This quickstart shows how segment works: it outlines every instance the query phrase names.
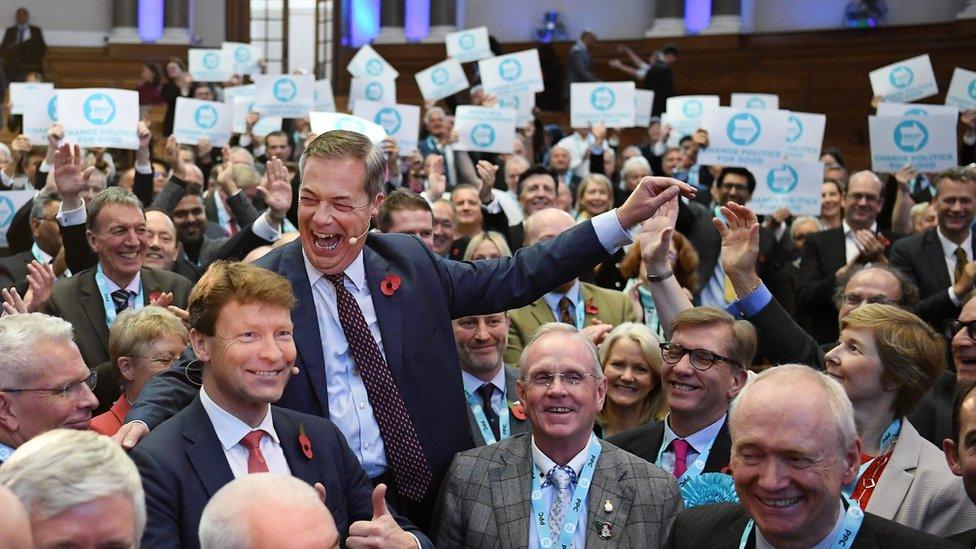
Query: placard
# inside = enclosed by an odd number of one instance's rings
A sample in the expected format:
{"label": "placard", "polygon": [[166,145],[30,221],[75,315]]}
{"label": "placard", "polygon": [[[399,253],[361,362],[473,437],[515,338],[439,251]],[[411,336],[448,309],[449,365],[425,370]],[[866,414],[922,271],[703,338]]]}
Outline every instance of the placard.
{"label": "placard", "polygon": [[787,158],[792,159],[804,160],[812,162],[818,161],[821,155],[823,140],[825,129],[826,116],[822,114],[795,112],[789,112],[787,126]]}
{"label": "placard", "polygon": [[327,79],[315,81],[313,91],[313,110],[321,112],[336,112],[336,107],[331,82]]}
{"label": "placard", "polygon": [[959,110],[956,106],[940,105],[882,102],[878,104],[876,115],[881,116],[928,116],[932,115],[953,116],[958,116]]}
{"label": "placard", "polygon": [[396,87],[394,79],[390,78],[359,78],[353,77],[351,81],[349,97],[349,106],[354,107],[355,100],[364,100],[382,103],[391,105],[396,104]]}
{"label": "placard", "polygon": [[397,141],[400,156],[412,156],[418,149],[420,110],[420,106],[401,104],[389,105],[363,100],[356,100],[353,116],[370,121],[382,127],[386,134]]}
{"label": "placard", "polygon": [[255,95],[256,86],[252,83],[247,85],[237,86],[224,88],[223,98],[225,103],[231,105],[235,105],[235,98],[240,97],[244,97],[249,98],[252,102]]}
{"label": "placard", "polygon": [[792,159],[776,166],[750,169],[756,179],[757,185],[748,206],[759,215],[768,215],[783,207],[787,207],[794,216],[808,215],[817,217],[820,213],[821,197],[821,186],[823,178],[823,163],[819,161],[811,161]]}
{"label": "placard", "polygon": [[228,50],[218,49],[194,49],[189,49],[189,71],[194,81],[199,82],[225,82],[231,79],[234,72],[233,58]]}
{"label": "placard", "polygon": [[910,102],[938,94],[938,88],[928,53],[880,68],[870,72],[869,76],[874,96],[881,96],[885,102]]}
{"label": "placard", "polygon": [[705,113],[702,119],[702,127],[708,131],[709,146],[699,152],[698,163],[705,165],[739,166],[749,168],[775,166],[781,164],[786,158],[788,111],[782,111],[738,109],[728,107],[718,107]]}
{"label": "placard", "polygon": [[455,131],[459,137],[454,146],[454,150],[506,153],[513,153],[515,134],[516,110],[504,108],[490,108],[464,105],[457,107],[455,114]]}
{"label": "placard", "polygon": [[30,190],[0,191],[0,247],[8,248],[7,232],[16,213],[25,204],[33,199],[38,191],[32,189]]}
{"label": "placard", "polygon": [[459,61],[452,57],[416,73],[414,77],[424,99],[428,101],[435,101],[455,94],[469,87],[469,83]]}
{"label": "placard", "polygon": [[953,105],[962,110],[976,109],[976,72],[971,71],[957,67],[955,68],[945,100],[945,105]]}
{"label": "placard", "polygon": [[872,162],[872,170],[879,172],[892,173],[909,164],[921,172],[936,172],[957,165],[956,131],[957,117],[931,115],[929,116],[913,116],[893,117],[869,116],[869,128]]}
{"label": "placard", "polygon": [[224,103],[179,97],[176,102],[173,133],[178,143],[196,145],[200,139],[204,138],[210,141],[213,146],[222,147],[228,144],[233,130],[233,107]]}
{"label": "placard", "polygon": [[248,43],[232,42],[223,42],[221,49],[224,53],[231,61],[234,74],[243,75],[249,75],[254,73],[259,70],[258,61],[261,56],[260,50],[256,47]]}
{"label": "placard", "polygon": [[52,88],[40,88],[27,95],[23,104],[23,114],[22,133],[27,136],[31,145],[48,145],[47,134],[50,128],[57,120],[57,91]]}
{"label": "placard", "polygon": [[253,109],[263,115],[284,118],[304,118],[312,109],[314,97],[314,77],[307,75],[258,75],[254,77],[256,88]]}
{"label": "placard", "polygon": [[773,110],[779,110],[779,98],[777,94],[754,93],[731,93],[731,108],[748,109]]}
{"label": "placard", "polygon": [[538,53],[537,49],[532,49],[486,59],[480,60],[478,65],[483,87],[486,92],[498,95],[507,95],[527,93],[537,93],[545,90]]}
{"label": "placard", "polygon": [[[244,133],[246,130],[246,119],[248,114],[253,111],[254,100],[253,97],[241,96],[234,97],[233,112],[233,133]],[[274,131],[280,131],[284,120],[280,117],[273,117],[260,115],[259,119],[252,129],[252,134],[259,137],[264,137],[268,134]]]}
{"label": "placard", "polygon": [[348,72],[354,77],[367,78],[386,78],[395,79],[400,75],[388,62],[373,49],[370,45],[366,44],[360,48],[350,61],[347,67]]}
{"label": "placard", "polygon": [[649,126],[650,122],[654,98],[654,92],[649,90],[635,89],[635,109],[634,126],[645,128]]}
{"label": "placard", "polygon": [[691,136],[700,128],[701,118],[705,112],[719,107],[719,97],[715,95],[699,95],[695,96],[674,96],[667,99],[666,104],[666,111],[662,116],[662,122],[671,126],[671,130],[668,142],[668,146],[677,147],[684,136]]}
{"label": "placard", "polygon": [[85,147],[108,147],[135,150],[139,148],[137,126],[140,118],[139,114],[138,95],[137,91],[105,88],[87,88],[81,89],[57,90],[57,113],[60,122],[65,129],[65,137],[67,141]]}
{"label": "placard", "polygon": [[498,96],[497,107],[513,109],[516,111],[516,122],[517,126],[522,127],[528,124],[534,120],[535,94],[529,91],[528,93]]}
{"label": "placard", "polygon": [[54,90],[54,84],[45,82],[33,82],[29,83],[23,82],[13,82],[9,84],[10,110],[10,114],[23,114],[23,104],[25,99],[37,91],[44,90]]}
{"label": "placard", "polygon": [[368,120],[342,113],[310,112],[309,117],[312,132],[319,135],[326,132],[336,130],[349,130],[366,136],[374,143],[379,143],[388,136],[382,126]]}
{"label": "placard", "polygon": [[634,126],[635,96],[634,98],[635,85],[633,81],[620,82],[572,83],[570,87],[571,124],[572,128],[586,128],[599,123],[604,123],[607,127],[618,128],[626,128]]}
{"label": "placard", "polygon": [[448,56],[462,63],[476,61],[492,57],[494,55],[490,48],[488,29],[484,26],[446,34],[445,42]]}

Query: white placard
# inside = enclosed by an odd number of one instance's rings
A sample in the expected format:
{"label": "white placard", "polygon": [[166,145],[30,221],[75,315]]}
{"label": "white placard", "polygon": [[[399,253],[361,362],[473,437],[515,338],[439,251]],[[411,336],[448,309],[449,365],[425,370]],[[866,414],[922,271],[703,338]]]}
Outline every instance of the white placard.
{"label": "white placard", "polygon": [[955,68],[945,100],[945,105],[953,105],[962,110],[976,109],[976,72],[971,71],[957,67]]}
{"label": "white placard", "polygon": [[256,87],[254,105],[253,109],[265,116],[269,116],[285,118],[303,118],[312,110],[314,95],[314,77],[307,75],[258,75],[254,77]]}
{"label": "white placard", "polygon": [[395,80],[391,78],[359,78],[353,77],[351,81],[349,97],[349,106],[354,107],[355,100],[364,100],[388,104],[396,104],[396,89]]}
{"label": "white placard", "polygon": [[367,78],[388,78],[395,79],[400,75],[388,62],[373,49],[370,45],[366,44],[360,48],[350,61],[347,67],[348,72],[354,77]]}
{"label": "white placard", "polygon": [[878,104],[876,115],[881,116],[928,116],[932,115],[951,116],[958,116],[959,110],[956,106],[902,103],[894,103],[882,102]]}
{"label": "white placard", "polygon": [[430,101],[438,100],[452,95],[468,88],[469,83],[459,61],[452,57],[416,73],[414,77],[424,99]]}
{"label": "white placard", "polygon": [[730,104],[732,108],[745,109],[774,110],[779,109],[779,98],[777,94],[754,93],[732,93]]}
{"label": "white placard", "polygon": [[234,73],[234,65],[229,50],[217,49],[189,49],[189,71],[194,81],[199,82],[227,82]]}
{"label": "white placard", "polygon": [[216,147],[222,147],[228,144],[233,130],[233,107],[221,102],[209,101],[180,97],[176,101],[173,133],[178,143],[196,145],[201,138],[207,139]]}
{"label": "white placard", "polygon": [[[241,95],[234,97],[233,112],[233,133],[244,133],[246,130],[246,119],[248,114],[253,111],[254,98]],[[252,129],[252,133],[257,136],[263,137],[272,132],[281,130],[283,121],[282,117],[273,117],[261,115],[259,119]]]}
{"label": "white placard", "polygon": [[10,114],[23,114],[23,106],[24,100],[36,91],[45,90],[54,90],[54,84],[41,82],[32,83],[18,82],[9,83],[10,109]]}
{"label": "white placard", "polygon": [[674,147],[678,146],[683,137],[693,135],[700,127],[701,118],[705,112],[719,107],[719,97],[715,95],[699,95],[697,96],[674,96],[667,99],[666,104],[666,111],[662,116],[662,122],[671,126],[671,131],[667,145]]}
{"label": "white placard", "polygon": [[349,130],[366,136],[374,143],[378,143],[387,137],[386,133],[382,126],[365,119],[342,113],[310,112],[309,117],[312,132],[319,135],[326,132],[336,130]]}
{"label": "white placard", "polygon": [[224,88],[224,95],[223,93],[224,102],[231,105],[235,105],[235,98],[240,97],[244,97],[249,98],[252,102],[255,95],[256,86],[253,84]]}
{"label": "white placard", "polygon": [[820,214],[821,196],[821,186],[823,178],[823,162],[792,159],[777,166],[750,169],[756,178],[756,187],[748,206],[757,214],[768,215],[783,207],[789,208],[792,214],[798,216],[803,215],[816,216]]}
{"label": "white placard", "polygon": [[885,102],[910,102],[938,94],[938,88],[928,53],[880,68],[870,72],[869,76],[874,96],[881,96]]}
{"label": "white placard", "polygon": [[107,147],[138,150],[139,146],[137,127],[140,118],[139,114],[138,95],[137,91],[103,88],[88,88],[82,89],[58,90],[57,108],[59,121],[65,129],[65,137],[68,142],[75,143],[83,147]]}
{"label": "white placard", "polygon": [[370,121],[381,126],[387,135],[393,138],[397,141],[400,156],[411,156],[417,150],[419,135],[420,106],[401,104],[390,105],[362,100],[357,100],[353,112],[353,116]]}
{"label": "white placard", "polygon": [[483,87],[486,92],[498,95],[508,95],[526,93],[537,93],[545,90],[538,53],[537,49],[532,49],[486,59],[480,60],[478,65]]}
{"label": "white placard", "polygon": [[634,126],[645,128],[650,125],[650,121],[654,98],[654,92],[649,90],[635,89],[635,99]]}
{"label": "white placard", "polygon": [[528,93],[498,96],[497,108],[507,108],[516,110],[516,124],[520,127],[524,126],[534,120],[535,94],[529,91]]}
{"label": "white placard", "polygon": [[492,57],[494,55],[490,48],[488,29],[484,26],[456,32],[448,33],[445,38],[447,53],[449,57],[454,58],[461,63],[475,61]]}
{"label": "white placard", "polygon": [[720,107],[706,112],[702,120],[702,127],[708,131],[709,146],[699,152],[698,161],[704,165],[738,166],[748,168],[775,166],[780,164],[786,159],[787,143],[788,111],[779,111],[736,109],[729,107]]}
{"label": "white placard", "polygon": [[234,74],[243,75],[255,73],[258,69],[258,61],[261,57],[261,53],[259,49],[251,44],[236,42],[223,42],[221,49],[226,57],[230,59]]}
{"label": "white placard", "polygon": [[787,157],[791,159],[805,160],[811,162],[820,160],[825,129],[826,116],[822,114],[795,112],[790,112],[788,116],[787,137]]}
{"label": "white placard", "polygon": [[8,247],[7,232],[16,213],[24,204],[33,199],[37,192],[36,190],[32,190],[4,191],[0,191],[0,247]]}
{"label": "white placard", "polygon": [[336,112],[336,107],[331,83],[329,79],[315,80],[313,94],[313,110],[320,112]]}
{"label": "white placard", "polygon": [[571,83],[571,127],[576,128],[587,128],[594,124],[603,123],[608,127],[617,128],[626,128],[634,126],[634,116],[635,100],[634,96],[635,86],[634,81],[623,82]]}
{"label": "white placard", "polygon": [[892,173],[909,164],[921,172],[935,172],[957,165],[956,130],[957,118],[953,116],[929,116],[890,117],[869,116],[869,128],[872,162],[872,171]]}
{"label": "white placard", "polygon": [[57,120],[57,91],[52,88],[43,88],[36,90],[25,98],[23,105],[23,127],[22,131],[28,138],[31,145],[48,145],[47,133],[50,128]]}
{"label": "white placard", "polygon": [[454,146],[454,150],[506,153],[512,153],[514,145],[516,116],[516,111],[512,109],[500,108],[491,108],[472,106],[460,106],[456,108],[455,119],[455,130],[458,136],[458,141]]}

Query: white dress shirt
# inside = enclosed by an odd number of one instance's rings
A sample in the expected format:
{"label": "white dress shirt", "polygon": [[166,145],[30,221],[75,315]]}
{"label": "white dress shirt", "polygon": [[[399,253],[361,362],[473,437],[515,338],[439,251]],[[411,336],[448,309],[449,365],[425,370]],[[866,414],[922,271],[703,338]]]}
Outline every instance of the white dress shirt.
{"label": "white dress shirt", "polygon": [[[848,264],[856,257],[861,250],[854,236],[852,228],[847,223],[845,219],[842,223],[842,228],[845,238],[845,244],[846,260]],[[875,221],[869,229],[872,233],[877,233],[877,224]]]}
{"label": "white dress shirt", "polygon": [[248,475],[248,450],[240,443],[244,436],[255,430],[263,430],[267,434],[261,438],[260,448],[270,473],[282,474],[291,476],[291,472],[284,455],[279,438],[274,428],[270,405],[267,406],[267,412],[261,423],[254,429],[216,404],[207,393],[205,385],[199,391],[201,402],[214,428],[234,477],[239,478]]}
{"label": "white dress shirt", "polygon": [[503,395],[507,401],[509,395],[505,395],[506,390],[505,373],[504,364],[488,383],[467,372],[462,370],[462,381],[465,390],[476,398],[480,404],[481,400],[480,397],[476,391],[486,383],[492,384],[496,390],[493,393],[491,399],[491,405],[496,414],[500,414],[503,406],[507,406],[507,402],[503,403]]}
{"label": "white dress shirt", "polygon": [[686,458],[686,464],[690,471],[692,463],[699,457],[701,450],[712,445],[726,419],[726,415],[722,415],[718,420],[697,432],[687,437],[680,437],[672,431],[669,425],[670,413],[664,423],[664,435],[661,447],[665,449],[661,454],[661,462],[659,466],[668,472],[673,474],[675,465],[675,456],[673,450],[670,446],[673,440],[683,438],[690,445]]}
{"label": "white dress shirt", "polygon": [[943,249],[946,264],[950,280],[950,285],[947,291],[952,302],[957,306],[961,306],[961,299],[955,293],[952,286],[956,282],[955,275],[955,271],[957,260],[955,253],[957,248],[962,248],[966,255],[968,261],[972,261],[972,231],[967,231],[967,236],[963,243],[957,244],[943,235],[940,228],[936,228],[936,232]]}
{"label": "white dress shirt", "polygon": [[[585,547],[585,542],[588,517],[588,502],[584,500],[580,508],[577,526],[574,535],[572,545],[573,549],[581,549]],[[531,444],[532,459],[534,464],[543,475],[539,483],[544,483],[546,474],[557,464],[542,452],[536,445],[533,437]],[[588,454],[589,441],[585,448],[566,464],[575,471],[578,479]],[[556,491],[554,484],[542,488],[543,506],[547,513],[551,508]],[[536,521],[530,521],[528,549],[539,549],[540,545]],[[531,490],[531,484],[525,487],[527,496]],[[577,484],[573,484],[570,488],[571,492],[576,489]],[[559,540],[553,540],[554,548]]]}

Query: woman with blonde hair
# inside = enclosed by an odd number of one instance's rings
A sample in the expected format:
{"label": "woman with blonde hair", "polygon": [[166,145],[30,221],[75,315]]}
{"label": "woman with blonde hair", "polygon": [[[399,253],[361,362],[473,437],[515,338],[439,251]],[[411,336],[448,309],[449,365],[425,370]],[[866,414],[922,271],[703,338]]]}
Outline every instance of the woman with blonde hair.
{"label": "woman with blonde hair", "polygon": [[513,255],[503,235],[494,231],[486,231],[478,234],[471,238],[466,248],[462,260],[469,261],[502,257],[510,257]]}
{"label": "woman with blonde hair", "polygon": [[614,205],[614,194],[611,181],[605,176],[601,174],[590,174],[582,179],[576,194],[576,203],[577,207],[576,216],[577,221],[584,221],[597,215],[609,211]]}
{"label": "woman with blonde hair", "polygon": [[608,385],[604,407],[597,420],[605,437],[636,427],[651,421],[663,420],[668,410],[662,389],[661,376],[662,360],[659,337],[646,326],[636,323],[628,322],[619,325],[611,331],[600,347],[600,360]]}

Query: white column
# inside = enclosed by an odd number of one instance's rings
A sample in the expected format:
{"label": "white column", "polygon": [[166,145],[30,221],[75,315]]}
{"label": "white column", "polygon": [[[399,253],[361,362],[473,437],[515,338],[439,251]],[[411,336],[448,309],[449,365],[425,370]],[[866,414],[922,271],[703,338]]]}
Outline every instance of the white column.
{"label": "white column", "polygon": [[430,9],[430,30],[429,35],[421,42],[443,42],[447,34],[458,30],[456,19],[456,0],[431,0]]}
{"label": "white column", "polygon": [[702,31],[702,34],[737,34],[741,32],[742,25],[741,12],[741,0],[713,0],[712,5],[712,14],[710,24],[708,28]]}
{"label": "white column", "polygon": [[386,0],[381,2],[380,21],[380,28],[379,33],[373,41],[378,44],[389,43],[406,43],[406,38],[404,32],[404,4],[403,0]]}
{"label": "white column", "polygon": [[661,37],[682,36],[686,34],[686,29],[684,19],[685,8],[684,4],[684,0],[657,0],[655,14],[651,27],[645,33],[645,37]]}
{"label": "white column", "polygon": [[138,32],[138,0],[113,0],[112,5],[112,31],[108,39],[110,44],[137,44],[142,42]]}
{"label": "white column", "polygon": [[976,0],[969,0],[964,8],[957,14],[956,19],[976,19]]}

